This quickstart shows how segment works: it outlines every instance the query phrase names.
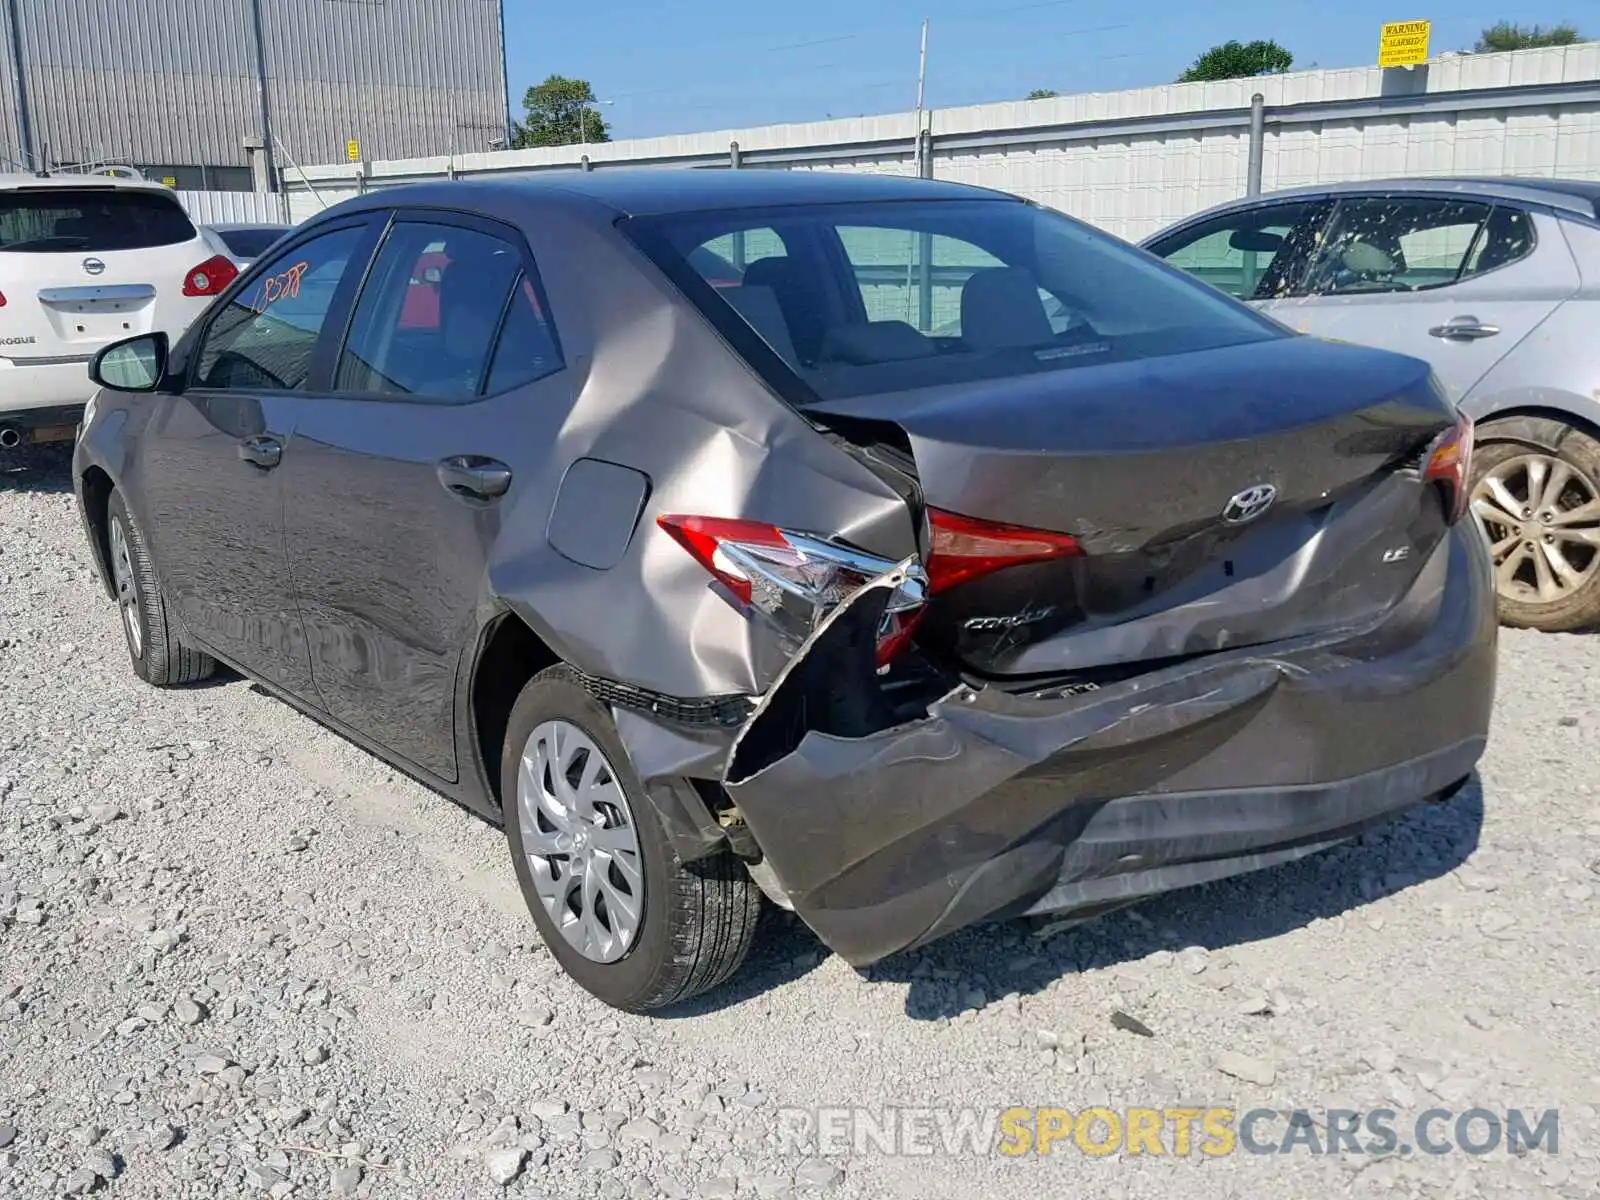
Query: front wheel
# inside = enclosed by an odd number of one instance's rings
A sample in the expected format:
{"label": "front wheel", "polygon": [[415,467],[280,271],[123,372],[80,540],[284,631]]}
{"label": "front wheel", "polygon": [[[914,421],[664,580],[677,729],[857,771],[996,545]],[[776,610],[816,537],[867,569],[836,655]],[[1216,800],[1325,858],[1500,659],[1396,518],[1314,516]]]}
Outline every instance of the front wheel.
{"label": "front wheel", "polygon": [[501,771],[504,823],[520,889],[544,941],[568,974],[593,995],[613,1007],[639,1013],[685,1000],[725,981],[741,964],[752,941],[760,908],[760,892],[739,860],[727,850],[688,864],[677,859],[653,805],[635,775],[609,714],[567,667],[555,666],[532,679],[518,698],[509,721]]}

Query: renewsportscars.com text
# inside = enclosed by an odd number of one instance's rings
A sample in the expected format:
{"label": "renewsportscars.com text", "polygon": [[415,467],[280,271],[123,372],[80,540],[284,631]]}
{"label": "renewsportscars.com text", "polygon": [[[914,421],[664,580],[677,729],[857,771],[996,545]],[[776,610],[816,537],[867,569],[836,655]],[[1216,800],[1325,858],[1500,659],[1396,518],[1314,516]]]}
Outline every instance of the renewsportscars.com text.
{"label": "renewsportscars.com text", "polygon": [[1237,1109],[1229,1107],[1093,1107],[1075,1111],[1063,1108],[1015,1106],[1003,1109],[917,1107],[782,1109],[776,1114],[779,1150],[788,1153],[814,1155],[999,1156],[1016,1158],[1068,1153],[1099,1157],[1115,1154],[1184,1157],[1234,1155],[1410,1155],[1559,1153],[1559,1110],[1430,1109],[1407,1115],[1391,1109]]}

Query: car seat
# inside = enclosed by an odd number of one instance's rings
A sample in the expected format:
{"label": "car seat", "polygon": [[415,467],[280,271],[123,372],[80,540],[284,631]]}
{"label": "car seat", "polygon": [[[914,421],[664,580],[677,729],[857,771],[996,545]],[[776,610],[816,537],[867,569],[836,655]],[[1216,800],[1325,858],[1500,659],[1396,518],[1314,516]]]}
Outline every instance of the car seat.
{"label": "car seat", "polygon": [[977,350],[1000,350],[1042,346],[1054,341],[1055,334],[1044,305],[1036,278],[1029,270],[1017,267],[982,268],[972,274],[963,287],[961,295],[961,335],[963,342]]}

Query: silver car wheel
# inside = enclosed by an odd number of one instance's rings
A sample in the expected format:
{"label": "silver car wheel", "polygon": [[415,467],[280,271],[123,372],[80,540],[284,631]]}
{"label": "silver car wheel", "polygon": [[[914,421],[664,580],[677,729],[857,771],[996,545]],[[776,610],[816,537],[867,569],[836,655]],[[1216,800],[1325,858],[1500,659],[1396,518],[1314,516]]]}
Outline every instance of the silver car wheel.
{"label": "silver car wheel", "polygon": [[518,776],[517,798],[521,840],[538,897],[564,939],[584,957],[599,963],[615,963],[631,949],[642,924],[645,897],[642,860],[635,820],[626,795],[607,757],[589,736],[572,723],[552,719],[537,726],[524,744]]}
{"label": "silver car wheel", "polygon": [[109,522],[109,536],[113,582],[129,645],[134,658],[139,658],[143,651],[143,635],[139,596],[126,533],[122,521],[114,516]]}
{"label": "silver car wheel", "polygon": [[1566,460],[1533,451],[1497,464],[1480,479],[1472,494],[1472,508],[1483,521],[1490,543],[1499,595],[1523,603],[1549,604],[1563,600],[1590,581],[1600,567],[1600,489]]}

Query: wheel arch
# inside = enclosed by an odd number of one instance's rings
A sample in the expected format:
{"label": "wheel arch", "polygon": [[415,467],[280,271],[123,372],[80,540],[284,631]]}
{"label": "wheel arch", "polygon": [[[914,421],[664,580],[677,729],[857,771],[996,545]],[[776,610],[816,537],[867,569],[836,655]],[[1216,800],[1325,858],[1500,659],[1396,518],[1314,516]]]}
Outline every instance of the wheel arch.
{"label": "wheel arch", "polygon": [[500,820],[501,782],[504,742],[513,706],[527,682],[542,671],[564,661],[545,639],[516,613],[508,609],[497,614],[483,627],[469,672],[466,699],[469,719],[470,759],[479,776],[479,784],[496,821]]}
{"label": "wheel arch", "polygon": [[1568,430],[1577,429],[1600,441],[1600,406],[1560,405],[1528,403],[1498,408],[1479,413],[1466,409],[1474,422],[1479,442],[1500,441],[1515,441],[1556,454]]}
{"label": "wheel arch", "polygon": [[109,503],[116,486],[109,473],[97,465],[90,465],[83,471],[79,485],[84,523],[90,550],[101,586],[109,598],[116,599],[115,588],[111,578],[109,548]]}

